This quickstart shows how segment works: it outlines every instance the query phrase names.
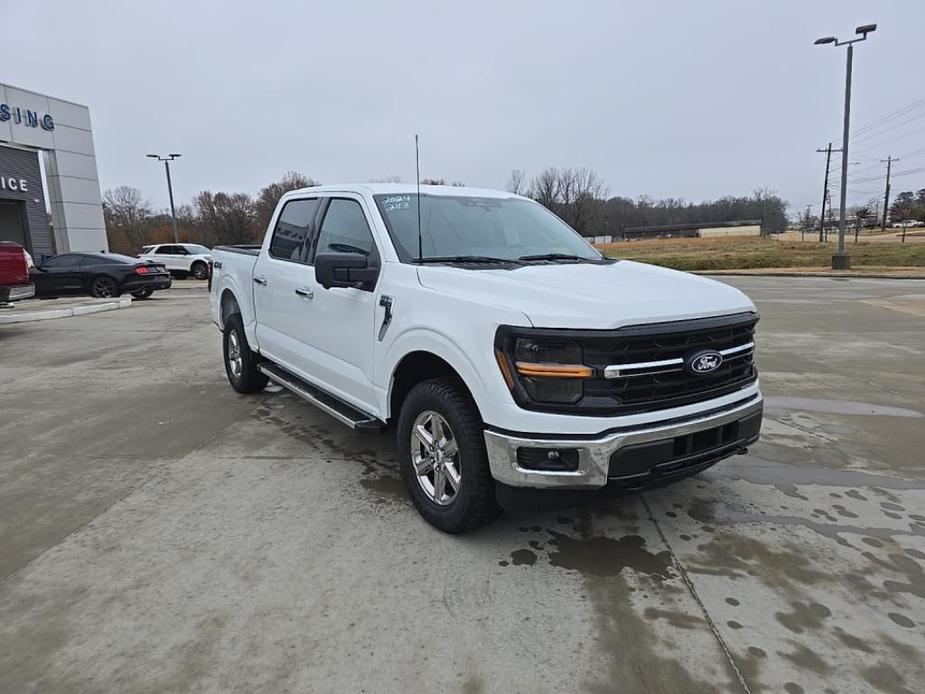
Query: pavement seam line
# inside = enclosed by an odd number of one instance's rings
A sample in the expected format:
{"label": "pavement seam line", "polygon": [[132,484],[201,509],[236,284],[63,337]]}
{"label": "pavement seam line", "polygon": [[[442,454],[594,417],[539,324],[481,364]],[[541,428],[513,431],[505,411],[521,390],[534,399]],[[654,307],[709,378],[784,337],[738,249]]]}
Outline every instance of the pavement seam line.
{"label": "pavement seam line", "polygon": [[[123,495],[117,499],[111,504],[69,531],[56,542],[43,550],[38,554],[16,568],[8,574],[0,579],[0,586],[8,580],[12,578],[38,560],[51,550],[65,542],[70,537],[84,528],[98,518],[104,515],[117,505],[158,477],[158,471],[154,471],[147,479],[141,481],[132,487]],[[161,470],[176,460],[175,459],[164,462],[160,467]]]}
{"label": "pavement seam line", "polygon": [[654,516],[646,498],[641,495],[642,502],[661,540],[668,549],[672,562],[689,591],[692,597],[700,609],[704,619],[714,636],[725,656],[745,694],[752,694],[750,689],[729,648],[701,599],[688,575]]}

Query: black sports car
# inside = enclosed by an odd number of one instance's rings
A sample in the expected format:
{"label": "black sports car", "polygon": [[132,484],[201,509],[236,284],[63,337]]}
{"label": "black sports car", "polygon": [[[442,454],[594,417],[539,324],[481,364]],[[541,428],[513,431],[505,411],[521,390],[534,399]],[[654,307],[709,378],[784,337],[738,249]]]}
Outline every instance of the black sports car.
{"label": "black sports car", "polygon": [[118,254],[102,253],[76,253],[55,254],[40,265],[30,270],[30,278],[35,287],[35,296],[46,298],[77,294],[86,294],[100,298],[116,297],[123,293],[130,293],[134,298],[147,299],[155,290],[168,289],[171,285],[170,275],[165,266]]}

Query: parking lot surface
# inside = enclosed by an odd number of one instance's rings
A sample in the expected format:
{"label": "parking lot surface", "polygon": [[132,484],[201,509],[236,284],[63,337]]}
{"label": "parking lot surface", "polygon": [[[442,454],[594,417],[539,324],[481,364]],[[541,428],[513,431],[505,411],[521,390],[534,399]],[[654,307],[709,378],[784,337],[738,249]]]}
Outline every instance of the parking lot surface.
{"label": "parking lot surface", "polygon": [[760,308],[759,362],[767,409],[762,441],[749,452],[673,486],[563,510],[511,515],[469,536],[445,536],[427,525],[412,508],[398,477],[392,438],[362,438],[285,392],[238,396],[224,380],[219,333],[210,322],[205,291],[162,292],[123,311],[2,327],[0,336],[0,691],[5,692],[692,692],[921,692],[925,674],[925,281],[729,277],[724,280],[749,292]]}

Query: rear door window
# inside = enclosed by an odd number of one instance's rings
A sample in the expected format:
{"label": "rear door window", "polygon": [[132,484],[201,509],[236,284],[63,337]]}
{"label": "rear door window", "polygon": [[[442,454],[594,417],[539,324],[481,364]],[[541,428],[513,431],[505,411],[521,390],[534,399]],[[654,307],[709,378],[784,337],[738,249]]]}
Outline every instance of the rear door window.
{"label": "rear door window", "polygon": [[304,199],[292,200],[286,203],[275,225],[269,248],[269,254],[275,258],[295,262],[303,262],[306,241],[310,237],[311,229],[318,207],[319,198]]}

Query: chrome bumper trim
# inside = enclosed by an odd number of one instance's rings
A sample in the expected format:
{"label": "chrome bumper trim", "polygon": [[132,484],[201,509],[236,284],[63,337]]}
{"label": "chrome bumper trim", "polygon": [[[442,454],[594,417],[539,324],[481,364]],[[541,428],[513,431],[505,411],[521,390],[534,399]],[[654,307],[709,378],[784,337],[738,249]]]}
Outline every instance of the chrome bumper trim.
{"label": "chrome bumper trim", "polygon": [[[492,475],[496,481],[515,487],[592,489],[603,487],[608,481],[610,456],[623,446],[647,442],[684,435],[719,426],[747,417],[762,409],[763,399],[759,392],[753,399],[725,410],[664,425],[655,424],[635,430],[610,434],[598,439],[563,439],[523,438],[485,430],[485,440]],[[573,448],[579,451],[579,462],[577,471],[558,472],[530,470],[519,467],[517,460],[517,451],[519,447]]]}
{"label": "chrome bumper trim", "polygon": [[35,289],[34,285],[31,284],[27,285],[21,285],[10,287],[7,300],[10,301],[19,300],[33,297],[35,294]]}

